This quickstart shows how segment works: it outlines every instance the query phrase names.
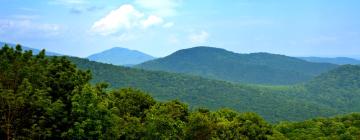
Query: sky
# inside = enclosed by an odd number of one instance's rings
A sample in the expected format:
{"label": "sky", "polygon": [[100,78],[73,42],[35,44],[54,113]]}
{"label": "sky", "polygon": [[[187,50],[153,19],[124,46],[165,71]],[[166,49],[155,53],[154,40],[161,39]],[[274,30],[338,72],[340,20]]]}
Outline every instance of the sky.
{"label": "sky", "polygon": [[315,56],[328,57],[343,56],[360,58],[360,0],[355,0],[0,0],[0,42],[17,43],[30,47],[41,49],[68,55],[83,57],[115,47],[122,47],[140,51],[158,57],[163,57],[181,49],[199,46],[208,46],[221,48],[240,53],[265,52],[295,56]]}

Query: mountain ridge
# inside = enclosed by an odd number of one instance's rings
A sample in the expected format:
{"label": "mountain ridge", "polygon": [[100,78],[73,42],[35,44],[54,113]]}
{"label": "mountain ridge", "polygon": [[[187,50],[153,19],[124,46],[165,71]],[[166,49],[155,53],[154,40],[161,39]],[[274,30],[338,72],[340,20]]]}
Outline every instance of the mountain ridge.
{"label": "mountain ridge", "polygon": [[87,57],[90,60],[105,63],[117,65],[126,65],[126,66],[138,64],[140,63],[154,59],[155,57],[149,55],[139,51],[135,50],[131,50],[126,48],[118,47],[113,47],[113,48],[97,53],[91,55]]}
{"label": "mountain ridge", "polygon": [[358,65],[360,64],[360,60],[352,58],[346,57],[297,57],[299,58],[310,62],[325,63],[329,63],[341,65],[349,64]]}
{"label": "mountain ridge", "polygon": [[[70,58],[80,69],[89,70],[93,73],[93,83],[104,82],[110,83],[111,87],[116,88],[130,87],[139,89],[145,91],[158,100],[163,101],[177,99],[189,104],[191,108],[202,107],[206,107],[212,109],[217,109],[225,107],[235,109],[242,112],[254,112],[258,113],[271,122],[286,121],[297,121],[322,116],[322,117],[331,116],[338,114],[360,111],[358,108],[351,106],[358,98],[345,98],[340,94],[350,92],[347,88],[339,88],[338,91],[344,90],[347,92],[332,92],[332,94],[325,94],[323,91],[317,94],[319,90],[314,89],[309,86],[308,82],[301,84],[289,86],[268,86],[248,84],[241,84],[224,81],[209,79],[198,76],[194,76],[190,75],[157,71],[150,71],[146,70],[99,63],[77,58]],[[335,108],[332,103],[333,97],[342,97],[339,101],[339,107]],[[316,77],[329,74],[333,75],[335,73],[326,72]],[[340,66],[332,71],[340,69],[344,66]],[[328,87],[315,85],[312,87]],[[346,110],[341,110],[344,108],[350,108]],[[360,88],[355,86],[356,90]],[[346,100],[350,102],[343,102]]]}
{"label": "mountain ridge", "polygon": [[312,63],[296,58],[283,55],[264,53],[259,53],[241,54],[225,50],[226,49],[200,46],[187,49],[179,50],[165,57],[156,59],[139,64],[133,67],[149,70],[156,70],[191,74],[221,80],[243,83],[266,84],[286,85],[304,82],[323,72],[327,71],[338,66],[334,64],[320,63]]}

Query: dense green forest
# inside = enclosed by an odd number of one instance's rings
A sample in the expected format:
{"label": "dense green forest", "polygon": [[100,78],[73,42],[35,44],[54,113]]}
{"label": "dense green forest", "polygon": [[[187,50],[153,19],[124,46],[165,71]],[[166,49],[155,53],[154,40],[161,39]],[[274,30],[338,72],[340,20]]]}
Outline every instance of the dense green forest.
{"label": "dense green forest", "polygon": [[161,101],[165,101],[173,99],[177,99],[190,105],[190,108],[203,107],[214,109],[218,109],[224,107],[232,108],[238,111],[250,111],[258,113],[264,117],[267,121],[276,122],[282,120],[302,120],[319,116],[329,116],[337,114],[337,111],[329,107],[306,99],[296,98],[296,94],[305,92],[307,90],[300,86],[287,87],[281,86],[276,87],[270,86],[258,86],[233,83],[202,78],[203,77],[171,73],[146,71],[144,70],[99,63],[77,58],[70,58],[80,69],[89,70],[93,73],[92,83],[105,82],[110,83],[112,88],[116,88],[133,87],[147,92],[156,99]]}
{"label": "dense green forest", "polygon": [[208,78],[216,79],[234,82],[243,83],[263,84],[272,85],[285,85],[301,83],[307,81],[320,74],[336,67],[338,65],[326,63],[314,63],[299,59],[282,55],[263,53],[239,54],[218,48],[206,47],[195,47],[188,49],[180,50],[168,56],[143,63],[135,66],[135,67],[149,70],[158,70],[163,71],[183,73],[202,76]]}
{"label": "dense green forest", "polygon": [[[360,70],[360,66],[345,65],[320,75],[307,83],[290,86],[265,86],[257,85],[239,84],[222,81],[207,79],[195,76],[162,72],[155,72],[143,70],[98,63],[78,58],[70,58],[80,69],[89,70],[93,73],[93,83],[104,82],[110,83],[113,88],[131,87],[146,91],[156,99],[162,101],[177,99],[190,105],[190,108],[202,107],[206,107],[210,109],[218,109],[224,107],[231,108],[242,112],[246,111],[255,112],[261,115],[268,121],[275,122],[287,120],[292,121],[298,121],[321,116],[330,116],[338,114],[360,111],[358,103],[360,96],[360,86],[354,83],[360,84]],[[345,83],[349,83],[348,87],[342,86]],[[348,81],[343,80],[348,79]]]}
{"label": "dense green forest", "polygon": [[[5,46],[0,51],[0,139],[7,139],[256,139],[260,140],[265,139],[360,139],[360,114],[356,113],[330,118],[322,118],[298,122],[284,122],[277,124],[270,124],[255,113],[242,113],[226,109],[211,111],[205,108],[189,109],[187,105],[177,100],[167,101],[157,101],[147,94],[139,90],[129,88],[117,89],[109,89],[106,83],[89,84],[92,76],[90,71],[80,70],[65,57],[45,57],[45,51],[41,51],[38,55],[33,56],[31,51],[23,51],[19,45],[15,49]],[[356,72],[357,67],[347,66],[329,73],[349,74],[344,69],[350,69]],[[318,78],[338,79],[338,77],[324,75]],[[357,85],[355,81],[346,86],[352,88]],[[112,66],[103,64],[97,66]],[[223,82],[231,86],[235,85]],[[207,79],[197,78],[205,81]],[[326,85],[329,83],[320,83]]]}

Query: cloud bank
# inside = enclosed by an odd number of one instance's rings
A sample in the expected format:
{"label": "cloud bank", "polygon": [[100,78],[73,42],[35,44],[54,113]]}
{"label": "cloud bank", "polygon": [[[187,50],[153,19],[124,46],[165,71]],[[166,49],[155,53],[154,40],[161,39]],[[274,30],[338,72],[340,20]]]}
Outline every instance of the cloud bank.
{"label": "cloud bank", "polygon": [[189,35],[189,39],[191,43],[196,44],[200,44],[204,43],[208,40],[209,36],[209,33],[205,31],[201,31],[201,32],[194,33]]}
{"label": "cloud bank", "polygon": [[126,5],[122,5],[118,8],[112,11],[102,18],[94,23],[91,28],[91,31],[97,34],[99,34],[105,36],[109,35],[118,34],[124,38],[125,33],[133,30],[146,29],[155,26],[160,26],[165,28],[169,28],[173,26],[175,24],[171,22],[165,22],[164,18],[160,16],[149,14],[148,14],[137,9],[132,5],[130,4],[124,4]]}

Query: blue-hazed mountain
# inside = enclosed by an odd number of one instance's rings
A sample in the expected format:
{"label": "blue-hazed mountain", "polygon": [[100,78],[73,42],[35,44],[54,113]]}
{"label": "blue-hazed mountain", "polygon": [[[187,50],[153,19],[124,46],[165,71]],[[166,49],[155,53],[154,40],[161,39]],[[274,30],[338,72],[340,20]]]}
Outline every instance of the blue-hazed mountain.
{"label": "blue-hazed mountain", "polygon": [[153,59],[155,58],[147,54],[135,50],[131,50],[124,48],[116,47],[108,50],[106,50],[102,52],[88,56],[88,59],[93,61],[111,64],[118,65],[125,65],[129,66],[130,65],[134,65],[139,64]]}
{"label": "blue-hazed mountain", "polygon": [[262,53],[240,54],[228,51],[224,49],[208,47],[196,47],[188,49],[180,50],[168,56],[143,63],[135,66],[136,68],[173,72],[184,73],[193,75],[197,75],[209,78],[242,83],[266,84],[285,85],[299,83],[307,81],[321,73],[325,72],[337,67],[339,65],[324,63],[314,63],[303,60],[297,58],[274,54]]}
{"label": "blue-hazed mountain", "polygon": [[350,64],[356,65],[360,64],[360,60],[355,59],[346,57],[337,57],[333,58],[317,57],[297,57],[299,58],[310,62],[325,63],[329,63],[341,65]]}
{"label": "blue-hazed mountain", "polygon": [[[42,50],[38,49],[37,49],[25,46],[22,46],[22,49],[26,51],[27,50],[32,50],[33,54],[37,54]],[[0,42],[0,47],[2,47],[6,44],[10,47],[15,47],[16,45],[17,44],[10,43]],[[46,51],[46,55],[51,56],[61,56],[61,54],[53,52]]]}

